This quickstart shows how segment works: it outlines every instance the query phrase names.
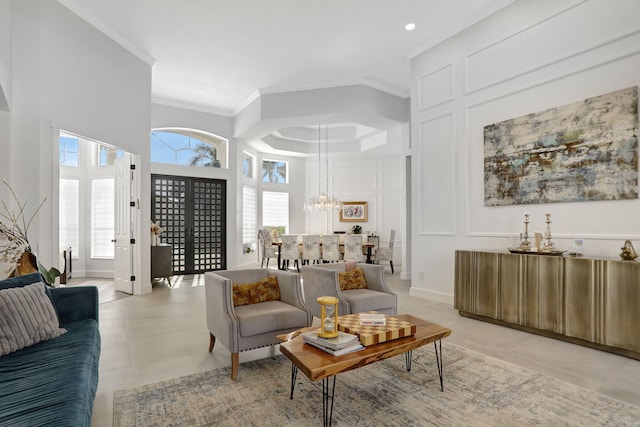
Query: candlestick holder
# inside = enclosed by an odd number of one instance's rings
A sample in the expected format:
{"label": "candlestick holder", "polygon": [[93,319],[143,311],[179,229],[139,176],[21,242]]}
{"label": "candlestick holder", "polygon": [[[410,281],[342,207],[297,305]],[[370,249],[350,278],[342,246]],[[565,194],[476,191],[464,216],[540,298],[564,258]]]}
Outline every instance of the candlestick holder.
{"label": "candlestick holder", "polygon": [[529,215],[525,213],[524,218],[524,231],[521,235],[520,244],[517,249],[521,251],[530,251],[531,249],[531,244],[528,239],[529,239],[528,229],[529,219]]}
{"label": "candlestick holder", "polygon": [[542,251],[547,252],[552,252],[556,251],[555,245],[552,241],[550,226],[551,222],[551,214],[547,212],[546,217],[546,227],[543,240]]}

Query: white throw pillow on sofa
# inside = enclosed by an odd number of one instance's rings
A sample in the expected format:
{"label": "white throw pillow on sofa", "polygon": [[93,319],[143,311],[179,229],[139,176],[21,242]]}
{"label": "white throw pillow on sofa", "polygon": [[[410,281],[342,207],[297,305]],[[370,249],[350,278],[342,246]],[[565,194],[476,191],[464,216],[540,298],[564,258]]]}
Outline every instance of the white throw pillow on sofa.
{"label": "white throw pillow on sofa", "polygon": [[51,301],[45,293],[44,284],[41,282],[19,287],[0,290],[0,357],[40,342],[55,338],[67,332],[64,328],[60,328],[58,317]]}

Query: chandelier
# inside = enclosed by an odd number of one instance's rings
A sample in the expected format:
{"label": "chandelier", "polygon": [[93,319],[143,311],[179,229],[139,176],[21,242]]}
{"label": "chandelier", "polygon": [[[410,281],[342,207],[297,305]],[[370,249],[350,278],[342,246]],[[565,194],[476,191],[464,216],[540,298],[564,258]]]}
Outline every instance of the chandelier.
{"label": "chandelier", "polygon": [[328,125],[325,125],[325,164],[326,188],[327,192],[321,192],[321,128],[318,124],[318,195],[307,200],[304,204],[304,211],[322,211],[341,210],[343,205],[342,202],[334,198],[328,194],[329,185],[328,170]]}

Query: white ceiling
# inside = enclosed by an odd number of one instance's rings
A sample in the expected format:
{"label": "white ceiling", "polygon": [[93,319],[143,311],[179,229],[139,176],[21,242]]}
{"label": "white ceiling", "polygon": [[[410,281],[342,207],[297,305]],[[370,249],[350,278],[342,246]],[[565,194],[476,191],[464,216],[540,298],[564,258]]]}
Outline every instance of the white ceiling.
{"label": "white ceiling", "polygon": [[[238,114],[256,91],[274,92],[354,84],[364,84],[404,98],[410,97],[410,56],[417,54],[511,3],[513,0],[159,0],[58,0],[64,5],[154,66],[152,88],[153,101],[231,116]],[[408,32],[403,27],[410,22],[416,23],[416,30]]]}

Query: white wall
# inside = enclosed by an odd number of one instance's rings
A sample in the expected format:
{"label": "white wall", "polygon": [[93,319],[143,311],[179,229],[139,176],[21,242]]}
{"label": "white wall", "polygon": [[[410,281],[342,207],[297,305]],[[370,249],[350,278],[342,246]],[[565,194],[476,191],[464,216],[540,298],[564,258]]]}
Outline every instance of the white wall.
{"label": "white wall", "polygon": [[575,237],[585,239],[586,255],[617,257],[624,239],[640,239],[638,220],[640,200],[484,207],[483,147],[483,126],[493,123],[638,85],[640,81],[640,4],[637,0],[593,0],[529,1],[521,0],[454,37],[412,59],[412,206],[412,295],[452,302],[454,283],[454,250],[459,249],[506,249],[512,241],[510,237],[521,232],[524,211],[531,215],[531,230],[544,230],[544,213],[552,213],[552,234],[558,247],[567,249]]}
{"label": "white wall", "polygon": [[[55,265],[58,259],[58,132],[62,129],[139,154],[142,161],[140,165],[141,188],[149,188],[149,148],[151,67],[134,56],[58,3],[41,0],[11,1],[12,84],[11,138],[9,143],[13,168],[10,179],[19,195],[35,207],[44,197],[48,200],[29,232],[30,239],[44,265]],[[136,294],[151,291],[149,260],[149,232],[136,235],[140,250],[135,259],[138,279],[133,287]],[[149,195],[147,191],[140,193],[141,223],[148,224],[149,212]]]}
{"label": "white wall", "polygon": [[9,0],[0,0],[0,112],[7,111],[9,110],[10,98],[10,84],[9,65],[11,61],[11,5]]}

